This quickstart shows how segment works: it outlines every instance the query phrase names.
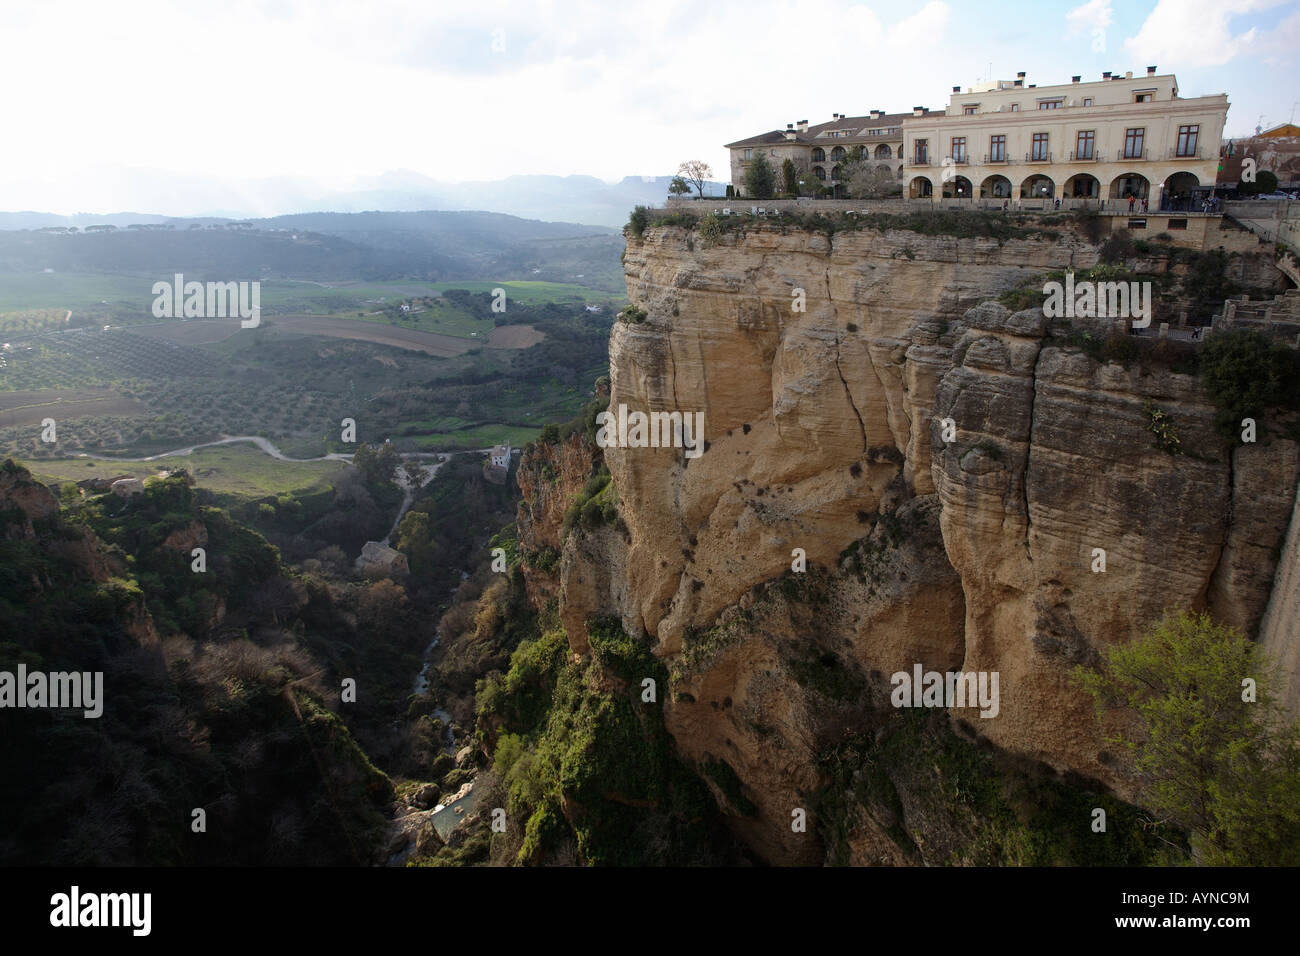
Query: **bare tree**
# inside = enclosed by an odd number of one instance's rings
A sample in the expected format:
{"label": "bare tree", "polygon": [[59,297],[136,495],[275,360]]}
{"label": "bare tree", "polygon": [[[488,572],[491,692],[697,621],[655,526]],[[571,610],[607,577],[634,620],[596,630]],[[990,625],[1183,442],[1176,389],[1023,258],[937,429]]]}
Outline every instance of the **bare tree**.
{"label": "bare tree", "polygon": [[703,185],[714,175],[710,165],[700,160],[689,160],[680,164],[677,174],[696,189],[701,199],[703,195]]}

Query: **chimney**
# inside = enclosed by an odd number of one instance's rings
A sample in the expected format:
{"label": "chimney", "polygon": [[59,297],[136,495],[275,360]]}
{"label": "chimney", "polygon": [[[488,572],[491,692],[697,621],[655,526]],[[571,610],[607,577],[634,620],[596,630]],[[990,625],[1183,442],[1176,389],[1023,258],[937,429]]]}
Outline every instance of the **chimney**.
{"label": "chimney", "polygon": [[952,92],[955,93],[960,93],[961,91],[961,87],[959,86],[956,86],[952,87]]}
{"label": "chimney", "polygon": [[1125,75],[1125,79],[1132,79],[1133,73],[1132,75],[1132,71],[1126,71]]}
{"label": "chimney", "polygon": [[1081,79],[1081,75],[1076,75],[1071,78],[1072,83],[1076,84],[1080,83]]}
{"label": "chimney", "polygon": [[1019,78],[1014,81],[1014,87],[1018,88],[1023,87],[1024,83],[1023,78]]}
{"label": "chimney", "polygon": [[1036,88],[1036,84],[1030,84],[1027,88],[1031,89]]}
{"label": "chimney", "polygon": [[805,119],[798,122],[797,126],[799,134],[807,131],[809,121]]}
{"label": "chimney", "polygon": [[1026,71],[1021,71],[1017,73],[1017,78],[1023,80],[1026,76]]}
{"label": "chimney", "polygon": [[922,117],[927,109],[923,106],[913,106],[912,113],[914,117]]}
{"label": "chimney", "polygon": [[793,140],[797,137],[794,129],[793,124],[787,124],[786,130],[784,135],[786,140]]}
{"label": "chimney", "polygon": [[1157,68],[1155,65],[1147,66],[1147,76],[1155,76]]}
{"label": "chimney", "polygon": [[1107,71],[1102,74],[1103,80],[1107,80],[1111,79],[1112,75],[1111,71]]}

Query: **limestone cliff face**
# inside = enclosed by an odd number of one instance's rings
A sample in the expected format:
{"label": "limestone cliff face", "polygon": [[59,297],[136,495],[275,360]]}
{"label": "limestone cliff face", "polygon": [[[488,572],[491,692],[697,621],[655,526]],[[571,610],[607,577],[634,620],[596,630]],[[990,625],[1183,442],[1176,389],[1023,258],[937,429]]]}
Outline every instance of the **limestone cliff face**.
{"label": "limestone cliff face", "polygon": [[[1013,313],[989,300],[1046,270],[1095,266],[1098,248],[1070,230],[1007,241],[865,231],[828,235],[769,226],[724,235],[712,245],[679,227],[654,227],[628,244],[625,262],[629,297],[648,314],[643,322],[616,322],[611,338],[611,410],[704,412],[706,451],[696,459],[672,448],[606,448],[626,530],[576,535],[564,545],[562,616],[576,652],[585,650],[584,616],[617,613],[629,632],[650,634],[675,675],[665,717],[680,749],[709,777],[739,780],[742,807],[718,784],[719,803],[733,805],[737,828],[764,859],[805,863],[817,857],[816,843],[790,832],[789,817],[824,782],[811,754],[887,699],[890,673],[911,668],[1000,672],[1000,713],[986,720],[969,710],[953,714],[1001,747],[1126,791],[1127,775],[1104,750],[1093,708],[1070,681],[1070,671],[1111,643],[1129,640],[1168,608],[1207,608],[1226,622],[1255,632],[1273,589],[1274,567],[1293,507],[1300,456],[1293,441],[1234,448],[1213,430],[1214,410],[1195,379],[1157,365],[1100,363],[1065,342],[1038,311]],[[1167,454],[1149,429],[1154,409],[1171,415],[1183,454]],[[892,860],[894,851],[873,837],[862,859]],[[790,572],[802,552],[809,572]]]}

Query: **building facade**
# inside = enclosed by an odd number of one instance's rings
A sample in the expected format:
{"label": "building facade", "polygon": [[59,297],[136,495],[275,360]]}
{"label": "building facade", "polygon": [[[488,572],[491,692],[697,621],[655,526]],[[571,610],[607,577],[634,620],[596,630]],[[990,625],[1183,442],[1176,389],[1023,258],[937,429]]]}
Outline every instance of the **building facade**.
{"label": "building facade", "polygon": [[1025,84],[1023,73],[1014,81],[1000,81],[966,89],[954,88],[946,110],[927,118],[915,118],[904,123],[904,163],[908,197],[1035,199],[1082,198],[1147,200],[1152,208],[1184,207],[1215,185],[1218,169],[1218,149],[1229,105],[1225,94],[1183,99],[1172,74],[1157,75],[1153,66],[1143,76],[1104,74],[1102,80],[1041,87]]}
{"label": "building facade", "polygon": [[1229,105],[1226,94],[1182,99],[1174,74],[1158,75],[1154,66],[1143,75],[1105,73],[1100,81],[1084,82],[1076,75],[1070,83],[1043,87],[1025,83],[1025,75],[954,90],[943,111],[916,107],[905,115],[872,111],[867,117],[834,116],[833,121],[809,128],[806,121],[730,144],[732,185],[742,197],[745,168],[761,150],[773,165],[780,193],[780,167],[785,158],[818,172],[836,196],[845,194],[838,164],[853,146],[865,145],[878,165],[889,164],[908,199],[1048,199],[1147,200],[1151,209],[1186,209],[1214,187],[1219,165],[1219,147]]}
{"label": "building facade", "polygon": [[889,114],[873,109],[868,115],[853,117],[835,113],[831,121],[811,126],[806,119],[788,125],[785,130],[775,130],[729,144],[731,181],[737,196],[744,196],[745,171],[757,155],[764,154],[772,166],[777,182],[777,193],[782,192],[782,167],[786,159],[792,160],[801,179],[807,172],[816,177],[833,196],[844,196],[846,184],[842,175],[844,164],[856,147],[862,147],[867,163],[901,184],[903,176],[901,153],[903,146],[903,120],[913,114]]}

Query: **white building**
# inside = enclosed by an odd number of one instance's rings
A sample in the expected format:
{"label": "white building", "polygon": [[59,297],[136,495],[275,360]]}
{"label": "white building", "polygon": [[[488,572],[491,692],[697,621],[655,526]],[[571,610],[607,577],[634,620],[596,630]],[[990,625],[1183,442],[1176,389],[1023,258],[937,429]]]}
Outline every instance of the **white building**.
{"label": "white building", "polygon": [[509,468],[512,450],[510,445],[508,443],[493,446],[490,453],[491,464],[496,467],[503,468]]}

